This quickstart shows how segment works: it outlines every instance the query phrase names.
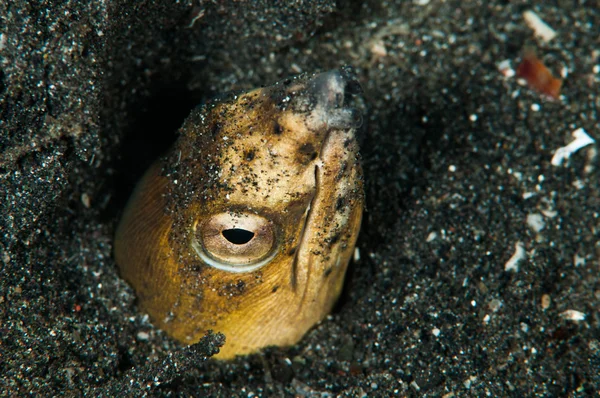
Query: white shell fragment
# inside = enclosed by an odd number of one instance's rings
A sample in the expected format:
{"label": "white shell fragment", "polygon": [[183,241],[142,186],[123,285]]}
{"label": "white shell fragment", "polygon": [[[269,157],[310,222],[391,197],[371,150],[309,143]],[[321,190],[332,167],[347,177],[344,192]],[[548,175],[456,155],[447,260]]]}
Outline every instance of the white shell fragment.
{"label": "white shell fragment", "polygon": [[526,10],[528,11],[523,12],[523,17],[526,23],[534,32],[535,36],[540,38],[543,42],[548,42],[554,38],[557,34],[555,30],[553,29],[545,22],[534,12],[530,10]]}
{"label": "white shell fragment", "polygon": [[427,241],[428,243],[434,241],[437,237],[437,233],[434,231],[430,233],[429,234],[426,239],[426,243]]}
{"label": "white shell fragment", "polygon": [[516,242],[515,247],[515,252],[511,258],[506,262],[505,267],[505,271],[518,271],[518,263],[526,257],[526,252],[522,242]]}
{"label": "white shell fragment", "polygon": [[575,310],[566,310],[560,314],[561,317],[565,319],[570,320],[577,322],[585,320],[586,314],[582,312]]}
{"label": "white shell fragment", "polygon": [[84,206],[89,209],[91,206],[91,200],[90,195],[84,192],[84,193],[81,194],[81,201]]}
{"label": "white shell fragment", "polygon": [[359,262],[361,257],[360,255],[360,251],[358,247],[355,247],[355,249],[353,253],[353,258],[354,262]]}
{"label": "white shell fragment", "polygon": [[572,136],[576,139],[564,147],[562,147],[557,149],[554,154],[551,161],[552,165],[556,166],[560,166],[564,160],[568,159],[572,154],[576,152],[580,149],[588,145],[595,143],[595,140],[589,136],[583,128],[579,128],[572,132]]}
{"label": "white shell fragment", "polygon": [[541,214],[537,213],[532,213],[527,215],[527,217],[526,222],[530,229],[537,233],[541,232],[544,228],[545,227],[545,223],[543,218]]}
{"label": "white shell fragment", "polygon": [[514,69],[512,68],[510,59],[507,59],[497,64],[497,67],[500,72],[505,78],[509,78],[514,77],[516,73]]}

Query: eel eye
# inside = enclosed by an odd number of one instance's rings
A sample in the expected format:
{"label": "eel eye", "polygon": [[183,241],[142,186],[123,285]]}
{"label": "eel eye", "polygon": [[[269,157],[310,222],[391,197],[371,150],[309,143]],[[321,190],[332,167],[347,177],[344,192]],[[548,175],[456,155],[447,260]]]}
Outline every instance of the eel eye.
{"label": "eel eye", "polygon": [[221,270],[237,273],[250,272],[260,268],[270,262],[276,254],[275,245],[275,228],[272,222],[261,216],[251,213],[224,212],[212,216],[204,221],[197,222],[194,226],[194,231],[191,244],[198,257],[208,265]]}

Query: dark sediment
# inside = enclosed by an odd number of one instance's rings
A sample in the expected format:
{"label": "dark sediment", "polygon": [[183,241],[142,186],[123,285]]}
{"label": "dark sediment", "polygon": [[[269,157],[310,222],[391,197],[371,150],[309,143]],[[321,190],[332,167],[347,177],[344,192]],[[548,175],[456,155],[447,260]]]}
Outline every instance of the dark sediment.
{"label": "dark sediment", "polygon": [[[547,44],[535,38],[521,17],[529,2],[364,2],[238,2],[28,2],[19,0],[0,4],[0,256],[3,266],[0,282],[0,395],[71,393],[109,396],[119,394],[250,396],[254,395],[431,396],[586,396],[600,390],[600,196],[598,144],[583,148],[560,166],[550,164],[555,150],[574,141],[571,132],[580,127],[599,140],[600,77],[597,29],[600,13],[594,2],[558,2],[533,9],[559,34]],[[220,93],[266,85],[300,72],[354,66],[370,106],[363,149],[368,206],[359,245],[361,258],[354,266],[336,313],[309,333],[299,345],[225,363],[206,361],[223,339],[214,333],[192,347],[182,348],[156,329],[136,307],[133,291],[119,278],[111,251],[115,224],[136,178],[174,139],[176,130],[193,106]],[[567,70],[560,101],[550,101],[499,72],[498,63],[509,59],[515,69],[525,47],[532,47],[556,76]],[[516,271],[504,270],[519,245],[525,251]]]}

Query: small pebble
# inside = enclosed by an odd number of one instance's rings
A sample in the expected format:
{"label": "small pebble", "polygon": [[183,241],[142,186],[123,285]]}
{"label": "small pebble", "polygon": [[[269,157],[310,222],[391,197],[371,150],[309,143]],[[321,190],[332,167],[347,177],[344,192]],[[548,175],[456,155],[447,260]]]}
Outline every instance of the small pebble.
{"label": "small pebble", "polygon": [[551,303],[551,299],[549,295],[548,294],[544,294],[541,298],[541,306],[543,310],[545,310],[549,308]]}
{"label": "small pebble", "polygon": [[81,201],[83,205],[87,208],[90,208],[91,206],[91,200],[90,196],[86,193],[85,192],[81,194]]}
{"label": "small pebble", "polygon": [[538,233],[544,229],[545,227],[545,223],[542,215],[538,213],[527,214],[527,224],[534,232]]}

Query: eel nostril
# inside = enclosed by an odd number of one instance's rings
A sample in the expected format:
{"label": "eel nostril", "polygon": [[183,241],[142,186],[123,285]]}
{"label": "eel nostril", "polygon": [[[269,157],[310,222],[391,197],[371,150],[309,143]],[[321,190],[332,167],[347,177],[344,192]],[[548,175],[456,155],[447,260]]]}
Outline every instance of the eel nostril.
{"label": "eel nostril", "polygon": [[340,107],[343,103],[345,82],[338,70],[317,74],[309,83],[308,90],[314,94],[319,104],[326,108],[335,107]]}

